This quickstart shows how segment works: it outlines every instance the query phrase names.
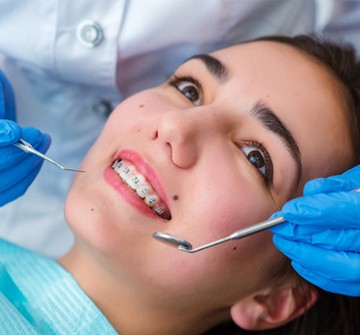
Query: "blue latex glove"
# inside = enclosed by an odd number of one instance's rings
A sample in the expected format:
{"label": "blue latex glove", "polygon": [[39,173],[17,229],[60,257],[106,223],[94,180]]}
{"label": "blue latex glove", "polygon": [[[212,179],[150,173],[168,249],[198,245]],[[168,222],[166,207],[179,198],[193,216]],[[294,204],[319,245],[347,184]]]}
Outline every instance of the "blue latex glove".
{"label": "blue latex glove", "polygon": [[303,197],[292,200],[285,204],[280,212],[275,213],[272,217],[282,215],[288,222],[270,229],[275,234],[273,240],[278,249],[291,259],[293,268],[304,278],[315,285],[327,291],[352,296],[360,296],[360,193],[351,191],[360,187],[360,165],[341,175],[317,179],[309,182],[305,185]]}
{"label": "blue latex glove", "polygon": [[51,141],[49,136],[34,128],[21,128],[15,122],[10,120],[15,120],[15,108],[14,97],[12,89],[4,74],[0,71],[0,206],[1,206],[23,195],[34,179],[42,166],[43,160],[35,155],[27,154],[12,145],[21,138],[30,143],[38,150],[45,153],[49,146]]}
{"label": "blue latex glove", "polygon": [[15,121],[16,116],[15,113],[15,103],[13,91],[10,84],[2,71],[0,69],[0,119],[9,119]]}

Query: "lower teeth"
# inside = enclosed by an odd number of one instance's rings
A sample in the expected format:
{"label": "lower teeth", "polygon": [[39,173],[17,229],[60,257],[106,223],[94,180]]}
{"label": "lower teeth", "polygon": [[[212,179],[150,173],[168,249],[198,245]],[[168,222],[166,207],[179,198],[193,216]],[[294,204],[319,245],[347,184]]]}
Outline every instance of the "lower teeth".
{"label": "lower teeth", "polygon": [[164,210],[160,208],[156,207],[154,207],[153,210],[156,214],[160,216],[161,215],[164,213]]}

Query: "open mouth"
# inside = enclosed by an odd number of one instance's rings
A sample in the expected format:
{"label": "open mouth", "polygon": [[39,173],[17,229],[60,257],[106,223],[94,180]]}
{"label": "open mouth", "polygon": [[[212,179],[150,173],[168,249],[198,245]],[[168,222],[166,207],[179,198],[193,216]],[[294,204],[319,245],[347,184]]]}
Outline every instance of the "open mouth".
{"label": "open mouth", "polygon": [[117,173],[120,178],[139,198],[143,200],[146,205],[158,216],[166,220],[171,220],[171,214],[169,209],[165,203],[160,197],[154,190],[150,184],[142,174],[138,172],[134,165],[129,162],[125,160],[117,160],[112,164],[112,169]]}

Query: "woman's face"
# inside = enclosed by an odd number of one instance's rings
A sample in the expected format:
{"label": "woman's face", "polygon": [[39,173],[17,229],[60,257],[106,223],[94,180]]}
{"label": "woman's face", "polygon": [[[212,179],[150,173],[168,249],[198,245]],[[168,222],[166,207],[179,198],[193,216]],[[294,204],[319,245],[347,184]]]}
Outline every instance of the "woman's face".
{"label": "woman's face", "polygon": [[[194,254],[184,253],[151,238],[156,230],[188,239],[194,247],[225,236],[239,229],[263,220],[280,208],[290,198],[301,195],[303,185],[309,179],[336,173],[348,168],[353,158],[340,91],[333,77],[317,63],[291,47],[273,42],[255,42],[225,49],[206,56],[194,57],[179,67],[169,82],[131,97],[117,107],[110,117],[101,135],[84,160],[82,167],[87,173],[77,175],[66,202],[66,217],[76,236],[79,249],[92,256],[95,263],[120,282],[119,289],[122,285],[142,299],[184,310],[195,309],[222,313],[231,303],[260,289],[283,265],[284,259],[272,244],[270,232],[263,232],[238,241],[234,241]],[[158,196],[156,206],[161,214],[157,215],[126,183],[118,175],[129,170],[140,192],[146,193],[147,186],[151,186],[150,194]],[[115,164],[118,174],[112,167],[115,161],[122,162]]]}

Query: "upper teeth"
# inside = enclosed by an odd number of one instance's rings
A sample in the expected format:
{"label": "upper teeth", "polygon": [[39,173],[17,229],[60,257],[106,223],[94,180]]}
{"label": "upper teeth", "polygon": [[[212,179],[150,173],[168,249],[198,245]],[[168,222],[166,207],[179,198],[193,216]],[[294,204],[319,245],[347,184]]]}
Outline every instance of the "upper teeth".
{"label": "upper teeth", "polygon": [[161,208],[160,204],[160,200],[159,196],[155,193],[150,185],[146,180],[144,176],[140,174],[132,164],[126,161],[122,160],[116,160],[112,166],[113,169],[121,178],[140,198],[144,199],[145,204],[153,209],[156,214],[160,215],[164,213],[164,209]]}

